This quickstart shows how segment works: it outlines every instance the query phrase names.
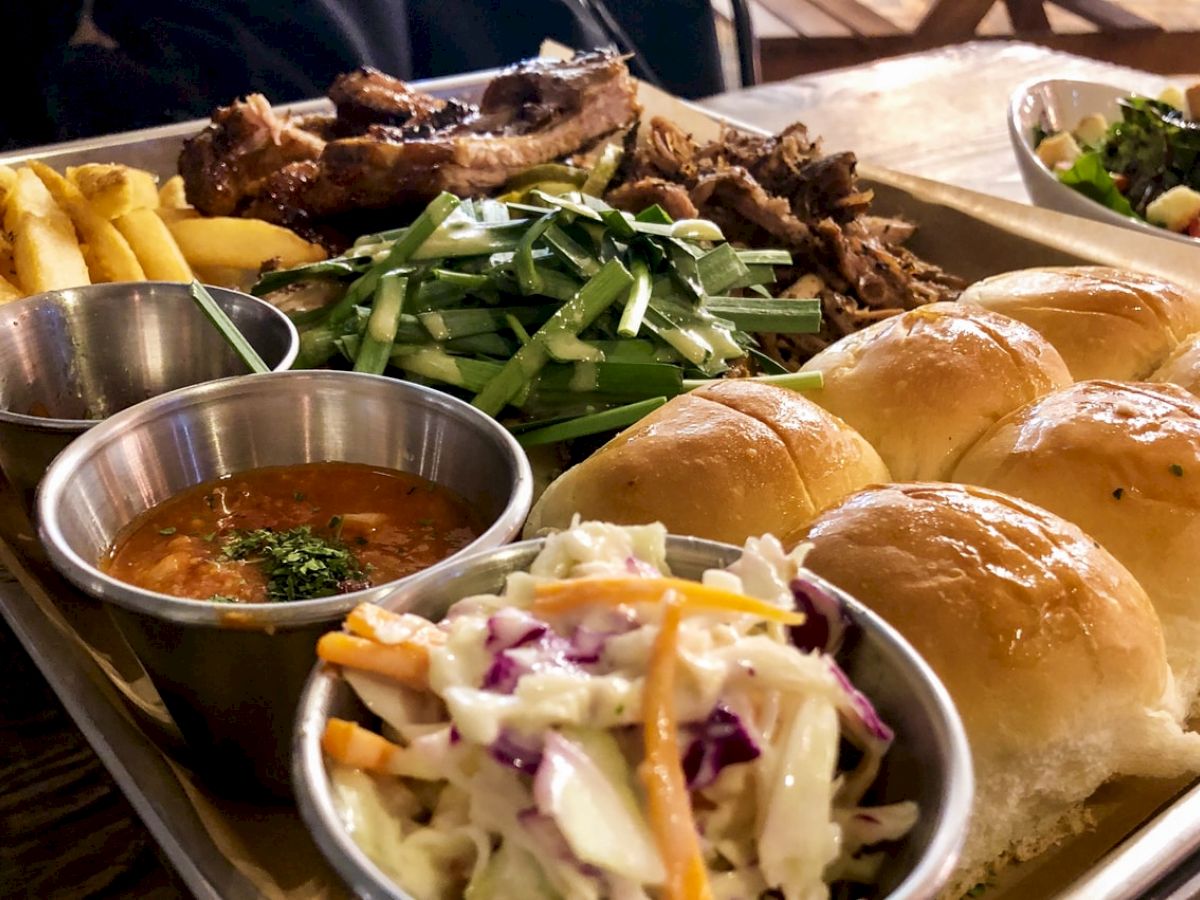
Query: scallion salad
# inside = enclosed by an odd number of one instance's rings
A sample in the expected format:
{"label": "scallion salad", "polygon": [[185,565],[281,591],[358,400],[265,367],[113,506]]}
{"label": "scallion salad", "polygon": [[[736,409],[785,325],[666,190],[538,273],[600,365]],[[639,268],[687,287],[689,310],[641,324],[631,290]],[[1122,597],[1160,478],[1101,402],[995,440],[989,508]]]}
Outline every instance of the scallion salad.
{"label": "scallion salad", "polygon": [[589,522],[550,537],[528,572],[509,575],[504,595],[464,598],[438,624],[364,605],[351,614],[343,631],[324,636],[319,655],[342,665],[344,677],[382,723],[380,734],[348,721],[331,719],[322,740],[343,825],[368,856],[416,900],[548,898],[815,898],[828,896],[830,882],[871,882],[882,855],[871,846],[903,837],[917,820],[916,805],[862,806],[893,735],[833,660],[847,623],[836,600],[800,577],[800,553],[785,553],[774,537],[749,541],[741,560],[694,583],[669,576],[662,526],[620,527]]}
{"label": "scallion salad", "polygon": [[818,332],[821,318],[819,299],[773,298],[767,287],[776,281],[775,267],[792,264],[788,251],[735,249],[711,220],[675,221],[658,205],[634,215],[614,209],[597,196],[607,182],[574,184],[542,171],[534,177],[556,177],[524,187],[511,199],[461,199],[445,193],[435,198],[409,227],[360,237],[342,257],[264,275],[252,290],[261,296],[302,285],[334,288],[334,302],[296,316],[302,335],[297,368],[324,365],[340,354],[358,371],[394,374],[462,394],[480,409],[509,423],[524,445],[550,443],[629,425],[671,397],[742,364],[793,387],[819,386],[815,374],[791,374],[757,350],[753,332]]}

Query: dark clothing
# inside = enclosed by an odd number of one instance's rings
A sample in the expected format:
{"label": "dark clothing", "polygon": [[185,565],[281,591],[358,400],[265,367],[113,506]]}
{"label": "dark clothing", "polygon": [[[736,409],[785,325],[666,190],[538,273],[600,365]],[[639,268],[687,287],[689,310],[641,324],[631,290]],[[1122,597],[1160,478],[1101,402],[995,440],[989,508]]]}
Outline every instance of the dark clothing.
{"label": "dark clothing", "polygon": [[582,49],[611,43],[640,52],[632,71],[686,97],[704,96],[722,89],[710,0],[502,0],[110,0],[95,0],[90,16],[95,28],[80,28],[85,0],[32,0],[21,5],[9,44],[24,54],[0,54],[0,76],[8,89],[0,113],[0,150],[207,117],[216,108],[250,92],[261,92],[273,103],[322,96],[335,76],[365,63],[402,78],[419,78],[497,67],[534,54],[545,36]]}

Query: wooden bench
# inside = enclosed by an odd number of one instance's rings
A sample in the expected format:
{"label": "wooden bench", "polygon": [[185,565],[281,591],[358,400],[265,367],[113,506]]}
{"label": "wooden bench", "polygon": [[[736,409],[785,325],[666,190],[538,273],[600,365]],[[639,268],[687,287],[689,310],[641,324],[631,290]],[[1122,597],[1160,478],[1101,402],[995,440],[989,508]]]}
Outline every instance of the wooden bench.
{"label": "wooden bench", "polygon": [[[1165,74],[1194,71],[1200,58],[1200,30],[1172,31],[1109,0],[933,0],[915,29],[906,31],[861,0],[755,0],[764,9],[796,33],[789,36],[765,36],[759,39],[764,80],[779,80],[810,72],[860,64],[878,58],[926,50],[972,40],[1024,40],[1051,48]],[[1055,32],[1045,9],[1050,3],[1088,22],[1097,30],[1072,33]],[[977,35],[980,23],[996,3],[1005,5],[1013,32],[1002,35]],[[806,35],[814,10],[837,23],[847,33],[840,35]]]}

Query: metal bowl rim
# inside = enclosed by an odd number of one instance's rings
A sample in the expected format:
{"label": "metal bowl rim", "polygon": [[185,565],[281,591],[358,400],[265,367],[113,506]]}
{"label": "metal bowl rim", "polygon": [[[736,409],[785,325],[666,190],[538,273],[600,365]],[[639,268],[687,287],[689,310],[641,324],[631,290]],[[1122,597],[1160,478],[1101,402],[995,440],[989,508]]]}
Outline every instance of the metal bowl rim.
{"label": "metal bowl rim", "polygon": [[[22,298],[5,305],[5,312],[19,312],[19,306],[35,307],[59,297],[68,292],[80,292],[86,294],[116,293],[115,288],[125,288],[127,292],[135,288],[167,289],[172,293],[190,289],[189,285],[178,282],[156,281],[101,283],[48,291]],[[0,408],[0,422],[48,432],[63,433],[84,432],[109,419],[70,419],[34,416]],[[300,347],[299,333],[291,319],[276,306],[251,294],[231,288],[206,286],[208,291],[215,294],[223,293],[233,295],[239,300],[249,300],[268,309],[270,317],[283,325],[288,337],[288,348],[280,361],[271,371],[278,372],[289,370],[298,355]],[[197,385],[189,385],[175,390],[183,390]],[[155,395],[150,400],[174,391]]]}
{"label": "metal bowl rim", "polygon": [[[947,763],[941,786],[942,812],[924,852],[898,886],[888,896],[889,900],[929,900],[948,882],[957,864],[966,837],[974,797],[974,770],[968,742],[959,714],[946,688],[919,654],[895,628],[843,590],[805,569],[804,576],[834,594],[864,631],[873,632],[883,647],[908,667],[934,718],[934,725],[941,728]],[[334,667],[318,662],[313,668],[297,705],[292,752],[292,781],[297,805],[308,831],[327,860],[358,896],[382,900],[411,899],[407,893],[371,861],[345,830],[335,809],[319,738],[330,694],[340,676]],[[497,560],[525,558],[543,546],[546,538],[536,538],[489,550],[477,551],[461,559],[455,570],[425,570],[402,587],[408,596]],[[708,567],[724,565],[723,559],[740,557],[742,550],[734,545],[686,536],[668,535],[667,558],[670,564],[673,552],[708,553],[713,561]]]}
{"label": "metal bowl rim", "polygon": [[[39,537],[56,569],[88,593],[133,612],[192,625],[223,627],[231,610],[266,625],[300,626],[329,619],[353,608],[359,602],[391,590],[447,564],[457,564],[463,555],[500,546],[517,534],[532,504],[533,477],[528,460],[516,439],[494,419],[464,401],[438,390],[384,376],[333,370],[299,370],[235,376],[185,387],[145,400],[102,421],[70,445],[54,460],[39,486],[35,504]],[[428,568],[401,579],[355,592],[287,603],[244,603],[231,607],[146,590],[113,578],[69,548],[58,524],[57,502],[69,489],[69,478],[83,459],[91,457],[126,432],[166,415],[200,406],[217,399],[233,400],[262,393],[270,382],[281,380],[327,382],[353,391],[353,384],[364,381],[400,395],[400,403],[413,403],[462,422],[496,441],[514,471],[509,497],[500,515],[472,543]]]}

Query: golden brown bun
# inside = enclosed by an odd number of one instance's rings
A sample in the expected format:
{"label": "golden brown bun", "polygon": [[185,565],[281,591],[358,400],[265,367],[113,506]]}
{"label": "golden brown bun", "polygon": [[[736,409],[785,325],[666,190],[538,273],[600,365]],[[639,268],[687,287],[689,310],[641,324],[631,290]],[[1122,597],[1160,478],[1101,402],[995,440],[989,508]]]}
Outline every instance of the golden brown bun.
{"label": "golden brown bun", "polygon": [[794,391],[748,381],[728,380],[681,395],[615,437],[599,451],[555,480],[537,502],[526,525],[526,535],[568,526],[573,515],[625,525],[661,521],[669,531],[740,544],[748,537],[772,533],[785,540],[792,539],[817,512],[849,493],[871,483],[891,480],[877,454],[859,434]]}
{"label": "golden brown bun", "polygon": [[1176,385],[1090,381],[1079,383],[1043,398],[998,422],[963,458],[953,474],[954,481],[982,485],[1024,498],[1074,522],[1101,543],[1139,579],[1162,619],[1172,663],[1188,695],[1195,689],[1200,651],[1200,472],[1200,401]]}
{"label": "golden brown bun", "polygon": [[841,340],[815,355],[801,370],[822,372],[825,386],[808,394],[816,402],[854,427],[873,445],[897,480],[946,480],[962,452],[999,417],[1071,381],[1067,368],[1053,347],[1026,325],[995,313],[952,303],[935,303],[880,322]]}
{"label": "golden brown bun", "polygon": [[1118,380],[1139,380],[1148,377],[1186,336],[1200,330],[1200,297],[1156,276],[1099,266],[1026,269],[995,276],[972,285],[962,295],[959,301],[977,305],[1022,321],[1038,331],[1059,351],[1075,380],[1103,378]]}
{"label": "golden brown bun", "polygon": [[855,596],[897,628],[926,659],[945,684],[961,713],[974,756],[977,784],[975,811],[955,890],[972,888],[998,859],[1031,856],[1080,823],[1077,805],[1114,774],[1173,775],[1200,767],[1200,735],[1185,734],[1177,723],[1183,712],[1165,659],[1163,633],[1150,601],[1133,576],[1079,528],[1035,506],[997,492],[963,485],[925,483],[887,485],[864,490],[823,513],[813,523],[804,539],[812,544],[804,565]]}
{"label": "golden brown bun", "polygon": [[1168,358],[1149,378],[1150,382],[1175,384],[1200,397],[1200,334],[1194,334],[1178,345]]}

